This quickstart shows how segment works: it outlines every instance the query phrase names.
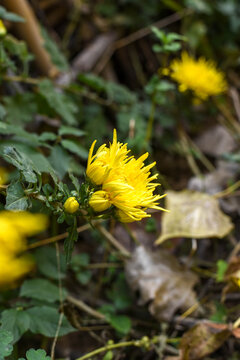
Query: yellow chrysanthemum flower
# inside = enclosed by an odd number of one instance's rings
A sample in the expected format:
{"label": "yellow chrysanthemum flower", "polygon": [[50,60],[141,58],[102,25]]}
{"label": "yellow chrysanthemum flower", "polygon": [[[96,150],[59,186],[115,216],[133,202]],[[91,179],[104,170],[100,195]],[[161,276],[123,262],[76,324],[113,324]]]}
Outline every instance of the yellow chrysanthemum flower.
{"label": "yellow chrysanthemum flower", "polygon": [[76,198],[74,197],[70,197],[65,201],[64,205],[64,209],[67,210],[65,211],[71,214],[75,213],[79,208],[79,204]]}
{"label": "yellow chrysanthemum flower", "polygon": [[[163,196],[153,194],[154,190],[159,184],[151,182],[156,179],[157,175],[151,176],[150,170],[155,164],[155,162],[145,167],[144,162],[148,156],[148,152],[138,159],[128,156],[127,144],[123,145],[117,141],[117,137],[116,130],[114,130],[113,142],[108,149],[105,145],[100,147],[101,151],[95,154],[101,154],[93,159],[91,150],[96,142],[92,145],[89,156],[90,158],[88,169],[91,165],[91,172],[87,170],[87,174],[94,183],[102,186],[101,190],[96,191],[90,198],[89,205],[97,212],[101,212],[107,209],[112,205],[116,208],[116,214],[121,222],[129,222],[138,221],[151,215],[145,211],[149,208],[163,210],[157,203]],[[100,178],[99,174],[104,166],[104,170],[100,183]],[[102,156],[102,149],[104,149],[106,155]]]}
{"label": "yellow chrysanthemum flower", "polygon": [[113,142],[108,148],[105,143],[99,148],[93,157],[93,151],[96,143],[96,139],[93,143],[90,149],[89,154],[87,168],[86,173],[88,177],[91,181],[97,185],[101,185],[108,176],[110,171],[114,169],[115,174],[121,171],[121,165],[126,159],[129,150],[127,150],[127,144],[124,144],[117,142],[117,135],[116,130],[114,130],[113,137]]}
{"label": "yellow chrysanthemum flower", "polygon": [[37,234],[37,233],[46,229],[47,225],[47,217],[42,214],[33,214],[23,211],[16,212],[6,211],[2,211],[0,214],[0,265],[0,288],[5,287],[10,287],[14,286],[15,282],[34,268],[34,263],[31,257],[27,255],[21,255],[19,258],[19,254],[26,250],[27,244],[26,236]]}
{"label": "yellow chrysanthemum flower", "polygon": [[212,61],[208,61],[202,57],[196,60],[185,52],[183,52],[180,59],[173,60],[169,67],[169,76],[179,84],[179,91],[183,92],[187,90],[192,90],[197,98],[201,100],[205,100],[210,96],[217,95],[227,90],[227,85],[224,74],[216,69],[216,64]]}

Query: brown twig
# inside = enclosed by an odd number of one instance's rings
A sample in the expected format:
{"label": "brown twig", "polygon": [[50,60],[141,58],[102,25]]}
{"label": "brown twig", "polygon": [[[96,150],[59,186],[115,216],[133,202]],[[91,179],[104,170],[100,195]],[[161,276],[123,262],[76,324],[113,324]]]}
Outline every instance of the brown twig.
{"label": "brown twig", "polygon": [[229,93],[230,91],[230,95],[232,99],[236,114],[239,122],[240,122],[240,104],[239,95],[235,87],[231,87]]}
{"label": "brown twig", "polygon": [[[64,239],[68,236],[68,232],[66,232],[49,238],[44,239],[28,245],[28,250],[43,246],[47,245],[51,243],[55,243],[56,242]],[[87,224],[84,225],[79,227],[78,226],[77,232],[78,230],[78,233],[82,232],[91,228],[91,225]]]}
{"label": "brown twig", "polygon": [[103,320],[105,320],[105,315],[104,315],[101,313],[92,308],[79,299],[73,298],[75,297],[68,295],[70,296],[67,296],[66,300],[73,304],[81,310],[87,313],[95,318]]}
{"label": "brown twig", "polygon": [[109,32],[111,33],[101,34],[88,46],[78,55],[76,57],[73,61],[70,71],[63,74],[57,79],[57,83],[65,86],[69,84],[76,79],[78,73],[83,72],[87,72],[91,70],[95,65],[99,59],[109,46],[114,42],[117,37],[117,33]]}
{"label": "brown twig", "polygon": [[152,33],[151,27],[154,26],[158,28],[163,28],[180,20],[184,17],[193,13],[193,10],[189,9],[185,9],[185,10],[175,13],[160,20],[154,23],[150,26],[148,26],[137,31],[119,40],[118,40],[107,48],[104,54],[100,60],[95,68],[95,72],[97,73],[101,73],[112,56],[115,52],[115,51],[132,43]]}
{"label": "brown twig", "polygon": [[120,244],[116,238],[101,225],[100,224],[96,224],[98,225],[95,225],[96,229],[113,245],[116,249],[118,249],[123,256],[128,258],[132,256],[131,255],[129,251],[121,244]]}
{"label": "brown twig", "polygon": [[35,56],[35,59],[38,66],[42,73],[52,78],[56,77],[59,72],[55,65],[53,64],[49,54],[44,47],[44,40],[41,34],[40,29],[40,25],[28,1],[24,0],[4,0],[3,3],[6,8],[10,11],[16,13],[21,16],[25,19],[24,23],[19,22],[14,24],[14,28],[15,28],[18,36],[26,41],[29,47]]}

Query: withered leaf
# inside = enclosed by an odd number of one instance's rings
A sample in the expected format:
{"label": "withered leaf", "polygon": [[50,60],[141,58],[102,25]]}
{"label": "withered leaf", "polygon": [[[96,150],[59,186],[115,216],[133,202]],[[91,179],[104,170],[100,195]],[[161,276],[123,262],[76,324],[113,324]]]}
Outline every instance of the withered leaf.
{"label": "withered leaf", "polygon": [[171,211],[168,213],[163,213],[162,222],[162,235],[156,240],[156,244],[159,244],[168,239],[177,237],[198,238],[196,239],[212,237],[222,238],[228,234],[233,229],[233,225],[230,218],[221,211],[219,207],[218,200],[208,194],[186,190],[179,192],[169,191],[166,200],[166,208]]}
{"label": "withered leaf", "polygon": [[236,256],[235,256],[231,258],[226,271],[225,273],[224,280],[227,283],[222,292],[222,300],[226,299],[225,298],[225,295],[228,293],[236,291],[239,291],[240,287],[240,257]]}
{"label": "withered leaf", "polygon": [[142,246],[140,246],[135,249],[131,259],[126,264],[126,278],[133,290],[140,290],[140,304],[144,304],[150,301],[149,309],[153,316],[160,320],[169,321],[172,317],[176,310],[180,309],[185,310],[197,303],[195,293],[192,289],[197,281],[197,276],[193,273],[185,269],[178,263],[177,259],[168,252],[164,250],[160,250],[152,251]]}
{"label": "withered leaf", "polygon": [[196,360],[201,359],[217,350],[218,348],[222,346],[224,342],[228,339],[231,334],[231,330],[227,328],[223,329],[219,329],[210,325],[212,324],[205,323],[203,322],[196,325],[185,333],[182,338],[180,345],[182,351],[181,356],[182,356],[181,360]]}

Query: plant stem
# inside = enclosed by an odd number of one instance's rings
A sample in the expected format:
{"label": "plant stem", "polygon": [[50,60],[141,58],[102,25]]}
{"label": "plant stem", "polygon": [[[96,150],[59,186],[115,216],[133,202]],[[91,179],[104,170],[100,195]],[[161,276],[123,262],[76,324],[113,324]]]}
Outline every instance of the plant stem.
{"label": "plant stem", "polygon": [[[38,241],[29,245],[28,246],[28,250],[36,248],[42,246],[59,241],[64,239],[68,236],[68,232],[66,232],[49,238]],[[82,232],[91,228],[91,226],[90,224],[86,224],[77,228],[78,233]]]}
{"label": "plant stem", "polygon": [[121,254],[125,257],[130,258],[131,256],[130,252],[121,244],[120,244],[116,238],[101,225],[97,223],[96,228],[111,244],[120,251]]}
{"label": "plant stem", "polygon": [[146,148],[150,141],[151,140],[153,127],[155,111],[156,109],[156,104],[152,99],[152,102],[150,114],[148,119],[146,135],[145,140],[145,146]]}
{"label": "plant stem", "polygon": [[70,296],[67,296],[66,300],[78,307],[80,309],[84,311],[95,318],[102,320],[105,320],[105,315],[104,315],[101,313],[92,308],[79,299],[77,299],[69,295]]}
{"label": "plant stem", "polygon": [[105,352],[114,349],[122,347],[135,346],[139,346],[139,341],[135,340],[131,340],[133,341],[127,341],[115,344],[107,345],[103,347],[97,349],[81,357],[76,359],[77,360],[84,360],[96,355],[102,352]]}

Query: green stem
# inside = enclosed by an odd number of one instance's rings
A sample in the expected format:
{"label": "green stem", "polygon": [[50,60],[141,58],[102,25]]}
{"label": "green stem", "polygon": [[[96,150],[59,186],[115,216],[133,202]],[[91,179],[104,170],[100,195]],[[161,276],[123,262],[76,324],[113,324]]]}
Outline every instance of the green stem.
{"label": "green stem", "polygon": [[[142,347],[146,349],[148,349],[151,345],[159,343],[160,338],[159,336],[155,336],[151,339],[150,339],[146,336],[139,340],[134,340],[122,342],[116,344],[112,343],[97,349],[84,355],[84,356],[78,358],[75,360],[84,360],[92,357],[99,354],[99,353],[106,352],[110,350],[119,348],[124,347],[133,346],[138,347]],[[181,340],[178,338],[174,338],[172,339],[166,339],[166,343],[176,343],[174,342]]]}
{"label": "green stem", "polygon": [[103,347],[97,349],[81,357],[76,359],[77,360],[84,360],[96,355],[102,352],[105,352],[114,349],[122,347],[135,346],[139,346],[139,341],[135,340],[131,340],[133,341],[128,341],[115,344],[107,345]]}
{"label": "green stem", "polygon": [[145,140],[145,146],[146,148],[151,139],[152,135],[153,128],[154,118],[156,108],[156,104],[152,99],[151,112],[150,110],[150,115],[148,119],[146,135]]}

